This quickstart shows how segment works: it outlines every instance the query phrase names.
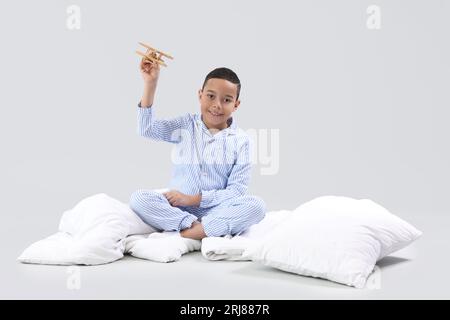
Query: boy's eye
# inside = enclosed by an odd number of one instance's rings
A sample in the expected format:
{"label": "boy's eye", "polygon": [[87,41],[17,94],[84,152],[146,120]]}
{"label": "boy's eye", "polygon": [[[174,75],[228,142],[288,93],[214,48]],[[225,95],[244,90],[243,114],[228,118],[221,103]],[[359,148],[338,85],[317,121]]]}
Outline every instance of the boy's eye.
{"label": "boy's eye", "polygon": [[229,103],[233,101],[230,99],[225,99],[225,102]]}
{"label": "boy's eye", "polygon": [[207,95],[211,100],[214,96],[212,94],[207,94]]}

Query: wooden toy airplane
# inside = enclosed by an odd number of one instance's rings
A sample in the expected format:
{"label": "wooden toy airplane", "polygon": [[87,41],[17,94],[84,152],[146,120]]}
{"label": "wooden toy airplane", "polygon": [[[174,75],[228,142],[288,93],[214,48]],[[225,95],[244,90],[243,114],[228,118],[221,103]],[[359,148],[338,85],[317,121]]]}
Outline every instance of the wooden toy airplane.
{"label": "wooden toy airplane", "polygon": [[141,42],[138,43],[146,48],[147,48],[147,52],[145,53],[138,51],[136,51],[137,54],[143,57],[143,60],[149,60],[151,64],[156,63],[157,63],[163,66],[167,67],[167,66],[162,59],[162,57],[166,57],[170,59],[173,59],[173,57],[161,51],[155,49]]}

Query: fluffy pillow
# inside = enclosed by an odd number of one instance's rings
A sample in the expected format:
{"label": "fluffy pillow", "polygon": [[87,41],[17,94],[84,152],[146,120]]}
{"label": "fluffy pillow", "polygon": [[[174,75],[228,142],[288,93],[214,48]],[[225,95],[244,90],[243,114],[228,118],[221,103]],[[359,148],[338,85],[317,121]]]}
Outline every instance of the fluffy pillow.
{"label": "fluffy pillow", "polygon": [[132,211],[128,205],[103,193],[84,198],[71,209],[64,212],[60,220],[58,232],[42,240],[35,242],[25,249],[18,258],[19,262],[28,263],[66,265],[78,264],[93,265],[112,262],[123,257],[123,252],[125,247],[124,240],[128,234],[148,233],[156,231],[146,224]]}
{"label": "fluffy pillow", "polygon": [[330,196],[323,196],[312,200],[298,207],[292,215],[280,224],[271,232],[259,241],[252,244],[244,251],[243,255],[254,261],[289,272],[307,276],[322,278],[358,288],[363,288],[377,261],[389,254],[405,247],[422,235],[421,231],[389,212],[381,206],[368,199],[359,200],[346,197]]}
{"label": "fluffy pillow", "polygon": [[188,238],[181,237],[179,232],[173,231],[167,231],[163,232],[155,232],[149,235],[136,235],[129,237],[125,240],[125,251],[135,257],[158,262],[171,262],[178,261],[183,254],[197,250],[200,250],[201,246],[201,241]]}

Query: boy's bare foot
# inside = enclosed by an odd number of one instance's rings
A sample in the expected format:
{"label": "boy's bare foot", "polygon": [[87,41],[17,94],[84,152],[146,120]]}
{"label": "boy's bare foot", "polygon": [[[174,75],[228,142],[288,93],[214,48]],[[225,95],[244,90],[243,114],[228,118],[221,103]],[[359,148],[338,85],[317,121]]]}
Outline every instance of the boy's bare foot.
{"label": "boy's bare foot", "polygon": [[190,228],[185,229],[180,232],[181,237],[189,238],[197,240],[200,240],[206,237],[203,227],[201,223],[197,221],[194,221],[191,226]]}

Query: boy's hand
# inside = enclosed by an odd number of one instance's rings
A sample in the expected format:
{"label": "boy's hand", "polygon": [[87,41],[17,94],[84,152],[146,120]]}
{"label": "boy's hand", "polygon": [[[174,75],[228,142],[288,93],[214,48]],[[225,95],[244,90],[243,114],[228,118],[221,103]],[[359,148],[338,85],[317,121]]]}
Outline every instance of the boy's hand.
{"label": "boy's hand", "polygon": [[[141,61],[140,68],[141,72],[144,82],[144,90],[141,101],[140,103],[142,107],[152,107],[153,103],[158,80],[159,77],[160,67],[158,63],[152,63],[147,59],[143,58]],[[147,52],[148,54],[148,49]]]}
{"label": "boy's hand", "polygon": [[176,207],[181,206],[199,206],[201,198],[201,196],[199,195],[187,195],[180,192],[176,190],[170,190],[170,191],[163,193],[163,194],[172,206]]}
{"label": "boy's hand", "polygon": [[[140,68],[143,79],[146,84],[151,84],[155,85],[157,82],[159,77],[160,69],[160,65],[157,63],[153,63],[151,62],[147,59],[143,58],[141,61]],[[149,50],[147,50],[148,54]]]}

